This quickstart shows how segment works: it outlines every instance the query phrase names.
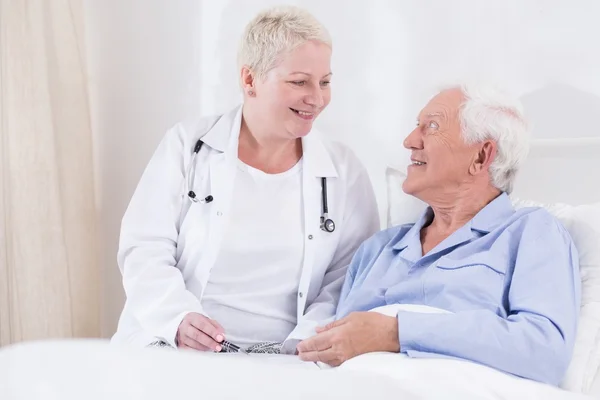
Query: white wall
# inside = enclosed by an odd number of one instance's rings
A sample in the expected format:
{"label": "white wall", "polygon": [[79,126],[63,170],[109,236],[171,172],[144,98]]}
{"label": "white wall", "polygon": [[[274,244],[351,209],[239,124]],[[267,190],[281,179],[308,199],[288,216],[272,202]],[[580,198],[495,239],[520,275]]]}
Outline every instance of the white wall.
{"label": "white wall", "polygon": [[124,297],[116,260],[119,223],[128,201],[146,163],[165,130],[177,120],[199,108],[200,36],[201,3],[195,0],[166,2],[162,0],[91,0],[85,2],[88,61],[90,73],[90,92],[92,112],[92,126],[95,137],[97,198],[101,213],[102,256],[104,293],[102,312],[103,336],[109,336],[114,332]]}
{"label": "white wall", "polygon": [[435,0],[409,1],[379,0],[308,0],[302,1],[226,0],[87,0],[86,5],[87,46],[91,78],[92,116],[96,142],[96,158],[98,181],[98,201],[101,206],[105,295],[103,319],[104,336],[114,332],[123,297],[115,259],[120,218],[144,166],[165,130],[184,116],[194,113],[209,114],[223,110],[239,101],[235,64],[237,42],[246,22],[259,10],[266,6],[285,3],[305,6],[328,26],[334,41],[332,103],[317,123],[320,128],[351,146],[369,168],[381,204],[382,216],[385,203],[384,169],[387,163],[404,163],[407,154],[400,149],[403,138],[413,127],[416,114],[438,84],[459,80],[493,80],[521,95],[535,127],[534,136],[538,138],[573,137],[600,137],[597,119],[600,113],[600,52],[596,38],[600,36],[600,2],[592,0],[512,0],[497,2],[474,0],[455,1]]}

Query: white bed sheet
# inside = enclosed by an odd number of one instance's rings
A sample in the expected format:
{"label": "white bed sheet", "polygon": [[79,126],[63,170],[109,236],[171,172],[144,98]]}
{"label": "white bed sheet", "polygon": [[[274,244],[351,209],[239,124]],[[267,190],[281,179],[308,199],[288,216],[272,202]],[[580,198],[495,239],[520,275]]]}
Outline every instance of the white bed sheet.
{"label": "white bed sheet", "polygon": [[165,349],[149,349],[137,350],[117,347],[106,342],[77,340],[38,342],[16,345],[0,351],[0,400],[28,399],[61,400],[129,400],[254,399],[259,400],[341,398],[345,399],[390,398],[399,396],[403,399],[414,400],[423,398],[404,389],[391,378],[349,371],[343,374],[322,372],[314,363],[302,363],[294,356],[255,356],[206,353]]}
{"label": "white bed sheet", "polygon": [[364,399],[368,398],[381,399],[515,399],[574,400],[591,398],[545,385],[513,377],[473,363],[451,360],[413,359],[392,353],[374,353],[361,356],[347,362],[340,368],[321,368],[313,363],[304,363],[294,356],[281,356],[217,354],[161,349],[134,350],[112,346],[107,342],[78,340],[38,342],[16,345],[0,351],[0,396],[3,400],[24,399],[96,400],[103,399],[151,400],[208,398],[213,399],[319,399],[323,398]]}

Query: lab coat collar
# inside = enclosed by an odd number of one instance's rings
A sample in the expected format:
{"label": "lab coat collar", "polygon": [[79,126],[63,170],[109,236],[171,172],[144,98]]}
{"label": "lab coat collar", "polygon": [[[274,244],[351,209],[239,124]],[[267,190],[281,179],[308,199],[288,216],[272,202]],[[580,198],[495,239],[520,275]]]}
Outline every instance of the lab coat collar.
{"label": "lab coat collar", "polygon": [[329,152],[326,147],[319,131],[312,129],[310,133],[304,137],[302,139],[304,166],[309,174],[316,177],[335,178],[339,176],[334,165]]}
{"label": "lab coat collar", "polygon": [[[222,152],[230,152],[237,157],[237,149],[242,117],[242,105],[239,105],[222,116],[210,131],[203,136],[203,142],[215,150]],[[339,176],[329,152],[326,148],[320,133],[316,129],[312,129],[308,135],[302,138],[304,165],[305,170],[311,175],[318,177],[334,178]]]}
{"label": "lab coat collar", "polygon": [[203,142],[215,150],[221,152],[225,152],[230,149],[235,149],[235,154],[237,157],[237,145],[240,131],[242,114],[242,106],[240,105],[223,115],[209,131],[202,138]]}

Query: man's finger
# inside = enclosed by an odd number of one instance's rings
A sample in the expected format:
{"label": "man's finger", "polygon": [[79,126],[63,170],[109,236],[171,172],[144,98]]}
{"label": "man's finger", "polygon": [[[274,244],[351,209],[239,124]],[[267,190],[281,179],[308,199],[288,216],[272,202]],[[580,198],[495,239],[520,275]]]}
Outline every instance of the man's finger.
{"label": "man's finger", "polygon": [[337,366],[341,364],[341,361],[334,350],[332,348],[322,351],[314,351],[302,353],[299,356],[301,360],[305,361],[318,362],[322,362],[332,366]]}
{"label": "man's finger", "polygon": [[299,353],[305,352],[320,351],[327,350],[332,346],[331,337],[331,330],[326,332],[320,333],[308,339],[304,340],[297,345],[297,349]]}
{"label": "man's finger", "polygon": [[337,320],[330,323],[322,327],[317,327],[316,329],[317,333],[319,333],[327,331],[345,324],[347,321],[346,317],[342,319],[338,320]]}

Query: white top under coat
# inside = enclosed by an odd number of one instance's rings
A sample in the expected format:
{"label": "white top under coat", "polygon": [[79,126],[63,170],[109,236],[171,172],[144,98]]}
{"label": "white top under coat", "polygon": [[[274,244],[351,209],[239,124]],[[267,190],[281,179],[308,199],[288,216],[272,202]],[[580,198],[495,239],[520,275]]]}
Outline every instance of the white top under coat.
{"label": "white top under coat", "polygon": [[202,298],[202,306],[206,314],[224,327],[226,339],[244,348],[265,341],[283,342],[297,325],[297,299],[304,252],[304,232],[302,220],[302,159],[288,171],[277,174],[268,174],[245,164],[240,161],[234,184],[234,193],[231,205],[231,217],[223,238],[225,244],[219,253]]}

